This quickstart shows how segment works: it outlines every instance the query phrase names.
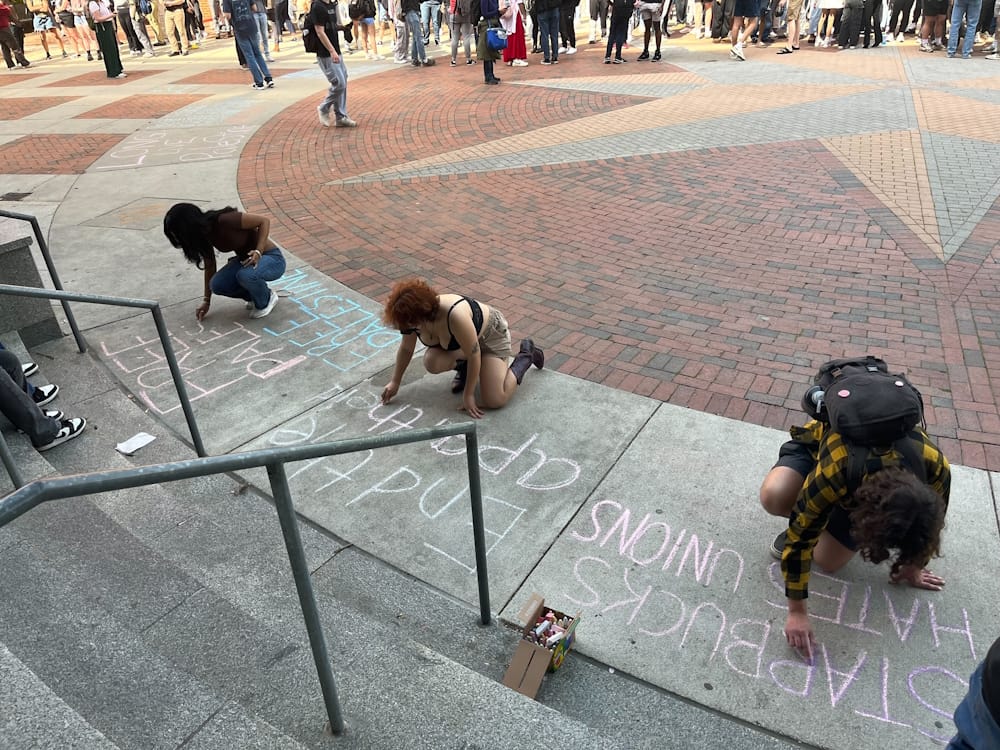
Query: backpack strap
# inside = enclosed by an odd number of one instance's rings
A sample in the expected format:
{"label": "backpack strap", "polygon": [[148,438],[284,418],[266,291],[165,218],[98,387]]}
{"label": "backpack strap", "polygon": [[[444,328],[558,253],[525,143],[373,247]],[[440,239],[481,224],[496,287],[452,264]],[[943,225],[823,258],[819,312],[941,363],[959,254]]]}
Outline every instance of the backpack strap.
{"label": "backpack strap", "polygon": [[[903,458],[903,467],[915,475],[923,482],[927,483],[927,476],[926,467],[923,460],[922,442],[911,434],[894,441],[892,446]],[[847,496],[850,497],[860,486],[863,480],[870,448],[866,446],[852,443],[844,443],[848,451],[847,474]]]}

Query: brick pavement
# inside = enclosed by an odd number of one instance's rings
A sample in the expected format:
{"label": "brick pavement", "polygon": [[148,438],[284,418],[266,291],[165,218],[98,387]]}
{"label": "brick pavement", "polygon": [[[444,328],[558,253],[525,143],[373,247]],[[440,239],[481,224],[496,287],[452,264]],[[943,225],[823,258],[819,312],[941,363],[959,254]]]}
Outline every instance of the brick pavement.
{"label": "brick pavement", "polygon": [[0,163],[5,174],[81,174],[101,156],[122,140],[125,136],[117,134],[84,133],[60,135],[42,134],[22,137],[0,145]]}
{"label": "brick pavement", "polygon": [[872,350],[908,372],[925,394],[930,430],[957,463],[1000,470],[1000,416],[990,372],[1000,366],[1000,309],[996,247],[1000,231],[995,154],[997,101],[965,94],[990,90],[997,69],[984,61],[945,61],[942,56],[918,56],[915,46],[866,51],[803,50],[793,56],[775,56],[776,47],[750,50],[748,64],[729,62],[726,47],[684,37],[666,44],[667,67],[643,63],[604,67],[601,50],[588,46],[556,67],[497,68],[505,83],[495,89],[481,86],[479,68],[396,69],[350,84],[349,112],[362,124],[358,131],[325,131],[314,122],[318,94],[282,112],[248,144],[238,181],[245,206],[273,215],[273,234],[308,262],[368,296],[383,298],[395,280],[413,275],[499,304],[517,336],[530,335],[546,348],[551,368],[675,404],[782,429],[801,419],[797,401],[814,368],[827,357]]}
{"label": "brick pavement", "polygon": [[72,101],[79,97],[44,97],[36,96],[30,99],[7,97],[4,101],[3,106],[0,110],[0,120],[14,121],[37,113],[58,105]]}
{"label": "brick pavement", "polygon": [[183,107],[208,97],[208,94],[156,94],[152,95],[136,95],[104,105],[75,116],[82,119],[137,119],[158,118],[175,111]]}

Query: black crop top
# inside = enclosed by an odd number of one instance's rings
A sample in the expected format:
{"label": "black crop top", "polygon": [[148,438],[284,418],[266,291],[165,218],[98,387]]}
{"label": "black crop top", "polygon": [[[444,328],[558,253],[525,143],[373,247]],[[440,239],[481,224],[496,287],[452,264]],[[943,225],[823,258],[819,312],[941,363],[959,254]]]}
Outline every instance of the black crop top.
{"label": "black crop top", "polygon": [[[482,310],[478,302],[468,297],[463,296],[461,299],[456,301],[449,309],[446,318],[451,339],[446,348],[449,352],[459,349],[461,346],[452,333],[450,323],[450,316],[455,307],[463,301],[468,303],[472,313],[473,323],[476,330],[477,334],[481,333],[483,325],[483,315]],[[427,345],[420,339],[422,344]]]}

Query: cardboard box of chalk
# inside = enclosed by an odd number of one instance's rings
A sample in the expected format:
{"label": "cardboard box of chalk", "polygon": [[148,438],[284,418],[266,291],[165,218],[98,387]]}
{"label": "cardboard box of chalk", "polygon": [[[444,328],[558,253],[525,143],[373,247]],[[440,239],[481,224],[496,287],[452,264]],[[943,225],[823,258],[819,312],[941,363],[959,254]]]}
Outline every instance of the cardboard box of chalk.
{"label": "cardboard box of chalk", "polygon": [[536,696],[546,671],[556,671],[562,664],[575,639],[575,631],[581,614],[569,615],[546,606],[543,598],[535,592],[529,599],[518,615],[523,624],[522,637],[502,681],[503,684],[531,698]]}

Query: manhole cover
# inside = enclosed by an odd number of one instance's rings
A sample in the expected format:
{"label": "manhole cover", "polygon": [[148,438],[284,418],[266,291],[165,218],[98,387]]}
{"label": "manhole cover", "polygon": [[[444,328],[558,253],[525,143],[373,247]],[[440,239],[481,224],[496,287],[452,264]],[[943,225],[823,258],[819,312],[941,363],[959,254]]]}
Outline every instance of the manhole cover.
{"label": "manhole cover", "polygon": [[30,195],[32,193],[19,193],[13,192],[11,193],[7,193],[0,196],[0,200],[5,201],[19,201]]}

